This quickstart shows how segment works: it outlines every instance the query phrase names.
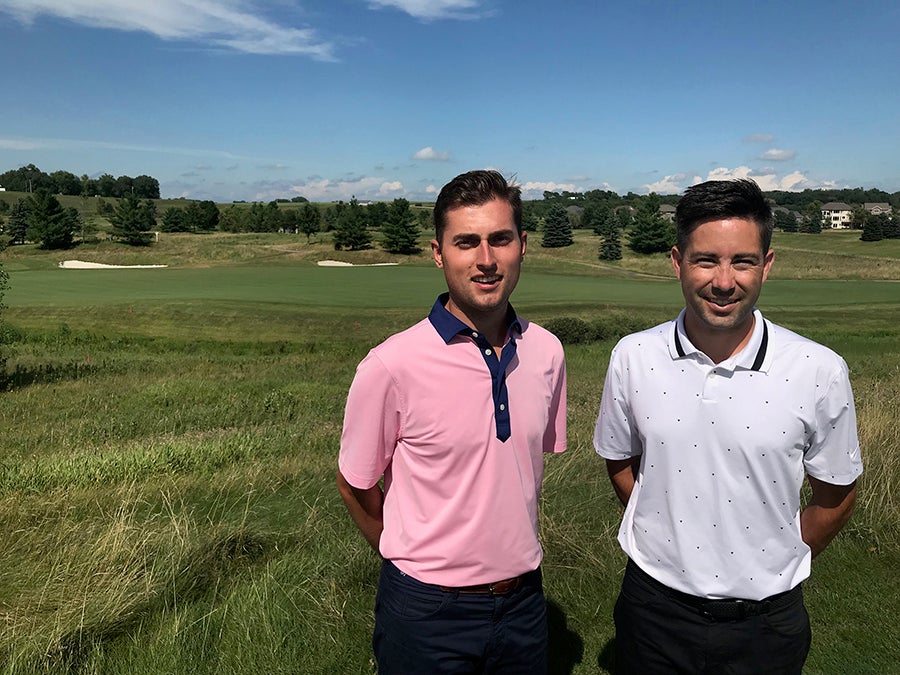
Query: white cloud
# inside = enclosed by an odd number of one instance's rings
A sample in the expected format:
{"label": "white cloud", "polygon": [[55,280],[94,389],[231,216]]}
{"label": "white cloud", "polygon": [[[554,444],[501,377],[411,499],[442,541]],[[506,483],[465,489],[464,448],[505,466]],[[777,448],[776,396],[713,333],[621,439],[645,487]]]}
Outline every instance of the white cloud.
{"label": "white cloud", "polygon": [[301,55],[324,61],[334,61],[333,45],[318,36],[313,28],[283,26],[251,13],[234,0],[102,0],[0,0],[0,12],[11,14],[23,23],[29,24],[39,17],[48,16],[67,20],[95,28],[147,32],[163,40],[200,42],[212,46],[246,53],[261,54]]}
{"label": "white cloud", "polygon": [[372,199],[381,194],[382,186],[392,184],[379,177],[371,177],[359,176],[348,179],[341,179],[337,180],[321,179],[298,184],[293,184],[289,186],[290,191],[298,195],[302,195],[312,201],[326,201],[349,200],[353,195],[360,199]]}
{"label": "white cloud", "polygon": [[381,184],[379,191],[379,194],[386,194],[394,192],[402,191],[404,189],[402,181],[386,181]]}
{"label": "white cloud", "polygon": [[38,149],[40,147],[38,143],[29,140],[9,139],[0,138],[0,149],[9,150],[25,151]]}
{"label": "white cloud", "polygon": [[643,186],[648,192],[654,192],[660,194],[676,194],[681,192],[688,183],[686,174],[675,174],[666,176],[661,180],[654,183],[646,184]]}
{"label": "white cloud", "polygon": [[400,10],[415,18],[427,21],[441,19],[473,19],[488,15],[489,13],[479,9],[481,0],[369,0],[368,6],[373,9],[392,7]]}
{"label": "white cloud", "polygon": [[524,199],[542,199],[544,191],[559,192],[567,191],[572,192],[578,191],[577,186],[571,183],[558,183],[551,181],[530,181],[521,185],[522,195]]}
{"label": "white cloud", "polygon": [[438,189],[435,185],[431,184],[430,184],[425,188],[425,192],[428,194],[436,194],[438,193]]}
{"label": "white cloud", "polygon": [[773,148],[765,151],[760,155],[760,159],[774,161],[788,161],[794,159],[796,155],[796,151],[791,150],[777,149]]}
{"label": "white cloud", "polygon": [[439,161],[447,161],[449,158],[449,152],[437,151],[432,146],[427,146],[422,148],[412,155],[412,159],[416,160]]}
{"label": "white cloud", "polygon": [[[730,180],[742,178],[748,178],[754,180],[762,190],[767,191],[777,190],[790,191],[801,191],[805,189],[828,188],[836,187],[835,181],[815,181],[798,171],[779,177],[776,172],[756,173],[747,166],[740,166],[733,169],[725,167],[719,167],[710,171],[705,180]],[[701,178],[696,176],[694,183],[702,182]]]}
{"label": "white cloud", "polygon": [[774,141],[774,136],[770,134],[755,134],[747,136],[743,139],[745,142],[756,143],[770,143]]}

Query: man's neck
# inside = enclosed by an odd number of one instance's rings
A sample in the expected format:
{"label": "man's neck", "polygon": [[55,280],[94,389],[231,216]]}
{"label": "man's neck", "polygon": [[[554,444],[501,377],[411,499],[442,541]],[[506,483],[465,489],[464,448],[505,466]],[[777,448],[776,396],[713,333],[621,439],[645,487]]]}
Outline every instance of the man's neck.
{"label": "man's neck", "polygon": [[450,313],[475,331],[481,333],[499,353],[506,341],[509,327],[506,320],[508,308],[508,304],[501,310],[485,313],[464,312],[449,299],[445,307]]}
{"label": "man's neck", "polygon": [[737,354],[748,344],[753,333],[756,318],[751,314],[745,322],[738,329],[718,331],[699,324],[692,320],[691,314],[686,314],[684,324],[685,331],[692,344],[710,358],[716,365]]}

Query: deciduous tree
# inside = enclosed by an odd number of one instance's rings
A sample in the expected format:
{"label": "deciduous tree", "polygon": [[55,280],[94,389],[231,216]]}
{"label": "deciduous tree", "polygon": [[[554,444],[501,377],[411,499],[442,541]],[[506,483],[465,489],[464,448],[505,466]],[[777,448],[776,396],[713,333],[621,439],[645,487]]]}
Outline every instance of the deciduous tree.
{"label": "deciduous tree", "polygon": [[310,203],[305,203],[299,211],[299,230],[306,235],[309,244],[311,235],[318,233],[321,228],[321,212],[317,207]]}

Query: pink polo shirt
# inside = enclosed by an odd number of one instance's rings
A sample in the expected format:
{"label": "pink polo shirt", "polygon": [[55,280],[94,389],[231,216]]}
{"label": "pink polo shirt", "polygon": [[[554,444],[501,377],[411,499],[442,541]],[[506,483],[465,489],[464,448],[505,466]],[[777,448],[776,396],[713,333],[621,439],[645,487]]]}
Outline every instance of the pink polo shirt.
{"label": "pink polo shirt", "polygon": [[[566,382],[563,349],[557,338],[543,328],[519,319],[520,333],[513,329],[517,352],[506,370],[507,403],[499,404],[492,393],[492,380],[487,364],[469,329],[445,340],[427,318],[374,348],[359,365],[348,396],[339,459],[339,470],[350,484],[362,490],[374,486],[384,474],[384,527],[379,552],[402,571],[423,582],[451,586],[481,584],[508,578],[537,568],[543,556],[538,537],[538,501],[543,473],[543,452],[563,452],[566,438]],[[508,406],[510,437],[499,441],[494,406]],[[436,302],[434,312],[449,314]]]}

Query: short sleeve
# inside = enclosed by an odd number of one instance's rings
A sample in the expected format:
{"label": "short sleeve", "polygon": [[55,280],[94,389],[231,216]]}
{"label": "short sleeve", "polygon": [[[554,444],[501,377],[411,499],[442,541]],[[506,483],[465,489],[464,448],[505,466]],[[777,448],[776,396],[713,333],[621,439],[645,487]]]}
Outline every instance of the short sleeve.
{"label": "short sleeve", "polygon": [[339,458],[339,468],[346,481],[358,489],[368,489],[377,483],[390,463],[401,431],[401,400],[396,382],[375,352],[370,352],[359,365],[349,391],[345,411]]}
{"label": "short sleeve", "polygon": [[846,363],[840,358],[837,370],[825,388],[823,396],[817,401],[816,412],[816,428],[804,457],[805,470],[810,475],[822,481],[836,485],[849,485],[862,473],[861,455],[857,432],[857,423],[853,396]]}
{"label": "short sleeve", "polygon": [[632,425],[630,411],[621,377],[622,348],[620,343],[612,352],[605,379],[598,418],[595,427],[593,442],[596,452],[606,459],[615,460],[629,459],[642,453],[642,449],[636,439]]}
{"label": "short sleeve", "polygon": [[555,385],[551,400],[551,406],[547,428],[543,441],[543,451],[547,453],[560,453],[565,451],[566,447],[567,429],[566,425],[567,405],[567,378],[565,361],[563,356],[559,363]]}

